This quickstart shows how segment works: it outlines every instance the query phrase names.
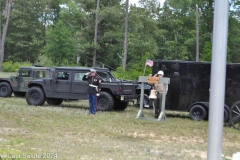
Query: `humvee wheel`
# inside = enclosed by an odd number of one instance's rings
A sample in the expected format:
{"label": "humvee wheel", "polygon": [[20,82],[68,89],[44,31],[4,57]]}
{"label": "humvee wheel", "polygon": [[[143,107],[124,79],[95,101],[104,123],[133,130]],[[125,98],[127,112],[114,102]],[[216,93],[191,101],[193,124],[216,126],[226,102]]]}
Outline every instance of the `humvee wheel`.
{"label": "humvee wheel", "polygon": [[26,94],[26,100],[29,105],[40,106],[44,104],[46,98],[45,97],[43,90],[39,87],[32,87],[31,89],[30,87]]}
{"label": "humvee wheel", "polygon": [[232,105],[230,113],[230,121],[233,127],[236,129],[240,130],[240,101],[238,101]]}
{"label": "humvee wheel", "polygon": [[8,84],[10,83],[5,82],[1,82],[0,85],[0,97],[10,97],[12,93],[12,90],[10,85]]}
{"label": "humvee wheel", "polygon": [[198,121],[203,120],[207,118],[207,113],[204,107],[200,105],[194,105],[190,110],[190,116],[193,120],[197,120]]}
{"label": "humvee wheel", "polygon": [[101,111],[108,111],[113,109],[114,105],[114,98],[109,93],[102,91],[98,97],[97,96],[98,101],[97,106],[98,104],[98,110]]}
{"label": "humvee wheel", "polygon": [[46,100],[49,105],[60,105],[63,101],[63,99],[51,98],[47,98]]}
{"label": "humvee wheel", "polygon": [[25,92],[13,92],[16,97],[23,97],[27,94]]}

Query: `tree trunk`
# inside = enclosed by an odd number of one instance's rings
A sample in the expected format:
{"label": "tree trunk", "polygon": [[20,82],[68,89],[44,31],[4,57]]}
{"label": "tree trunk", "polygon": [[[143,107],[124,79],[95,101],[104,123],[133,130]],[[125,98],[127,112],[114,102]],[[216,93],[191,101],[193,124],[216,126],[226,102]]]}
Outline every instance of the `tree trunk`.
{"label": "tree trunk", "polygon": [[93,65],[91,66],[96,67],[96,63],[97,51],[96,46],[97,48],[97,38],[98,24],[99,9],[99,6],[100,0],[97,0],[97,7],[96,12],[95,23],[95,27],[94,42],[94,50],[93,61]]}
{"label": "tree trunk", "polygon": [[[175,30],[175,40],[176,44],[178,44],[178,32],[179,31]],[[176,54],[175,60],[177,60],[178,48],[177,46],[179,45],[177,45],[175,48],[175,56]]]}
{"label": "tree trunk", "polygon": [[123,70],[127,69],[126,68],[127,56],[128,42],[128,12],[129,4],[129,0],[126,0],[126,9],[125,24],[125,28],[124,43],[124,51],[123,66]]}
{"label": "tree trunk", "polygon": [[1,38],[0,41],[0,71],[2,70],[2,66],[4,58],[4,45],[7,31],[8,27],[9,20],[10,14],[10,12],[12,0],[6,0],[5,15],[6,21],[4,25],[3,26],[3,32],[1,33],[2,37],[0,37]]}
{"label": "tree trunk", "polygon": [[196,3],[196,62],[199,62],[199,34],[198,19],[198,6]]}

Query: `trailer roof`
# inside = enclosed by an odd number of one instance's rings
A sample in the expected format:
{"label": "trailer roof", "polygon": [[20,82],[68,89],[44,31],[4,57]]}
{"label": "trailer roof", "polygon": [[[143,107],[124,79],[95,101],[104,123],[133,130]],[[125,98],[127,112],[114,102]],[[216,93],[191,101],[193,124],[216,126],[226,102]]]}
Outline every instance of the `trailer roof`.
{"label": "trailer roof", "polygon": [[[176,60],[168,60],[156,59],[158,60],[154,60],[152,61],[157,63],[158,62],[164,62],[179,63],[185,63],[200,64],[211,64],[211,62],[202,62],[190,61]],[[226,63],[229,65],[240,65],[240,63]]]}

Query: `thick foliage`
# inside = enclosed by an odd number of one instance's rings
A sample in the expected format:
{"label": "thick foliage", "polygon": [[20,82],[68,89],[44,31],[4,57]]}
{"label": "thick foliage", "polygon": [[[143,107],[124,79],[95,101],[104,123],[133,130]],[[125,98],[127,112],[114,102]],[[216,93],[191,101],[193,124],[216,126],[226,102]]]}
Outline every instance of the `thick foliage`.
{"label": "thick foliage", "polygon": [[22,66],[31,66],[32,64],[28,62],[18,63],[20,62],[15,62],[15,63],[11,61],[7,61],[9,62],[4,62],[3,64],[2,71],[5,72],[15,72]]}
{"label": "thick foliage", "polygon": [[[76,65],[92,66],[94,49],[96,48],[97,52],[96,60],[97,66],[115,69],[122,66],[124,41],[125,19],[125,1],[117,0],[100,0],[100,7],[98,21],[97,40],[97,44],[94,46],[94,34],[96,19],[96,0],[34,0],[28,1],[22,0],[14,1],[10,18],[8,34],[6,38],[5,53],[5,61],[21,62],[28,61],[32,63],[41,62],[48,66],[65,65],[73,66]],[[210,61],[211,57],[211,53],[214,5],[213,0],[165,0],[164,4],[159,5],[158,0],[140,0],[140,7],[135,5],[130,5],[128,21],[128,50],[126,71],[122,71],[117,69],[122,75],[131,79],[143,74],[145,60],[140,60],[148,52],[149,54],[148,59],[187,60],[195,61],[196,45],[196,4],[198,4],[199,12],[198,16],[199,36],[199,43],[200,59],[206,61]],[[238,35],[240,35],[239,9],[237,1],[233,0],[230,5],[234,10],[230,9],[229,20],[228,53],[228,62],[240,62],[238,47],[239,49],[240,40]],[[147,67],[145,73],[146,76],[151,69]],[[77,57],[81,57],[79,63],[77,64]],[[4,12],[3,6],[1,11]]]}

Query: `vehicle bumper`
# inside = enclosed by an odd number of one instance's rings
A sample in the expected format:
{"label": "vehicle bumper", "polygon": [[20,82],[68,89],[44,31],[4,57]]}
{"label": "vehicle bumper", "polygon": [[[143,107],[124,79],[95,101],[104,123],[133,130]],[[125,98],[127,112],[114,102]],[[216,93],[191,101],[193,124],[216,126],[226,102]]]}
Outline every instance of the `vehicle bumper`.
{"label": "vehicle bumper", "polygon": [[131,95],[119,95],[118,97],[120,101],[124,102],[128,102],[133,100],[136,99],[137,95],[135,94]]}

